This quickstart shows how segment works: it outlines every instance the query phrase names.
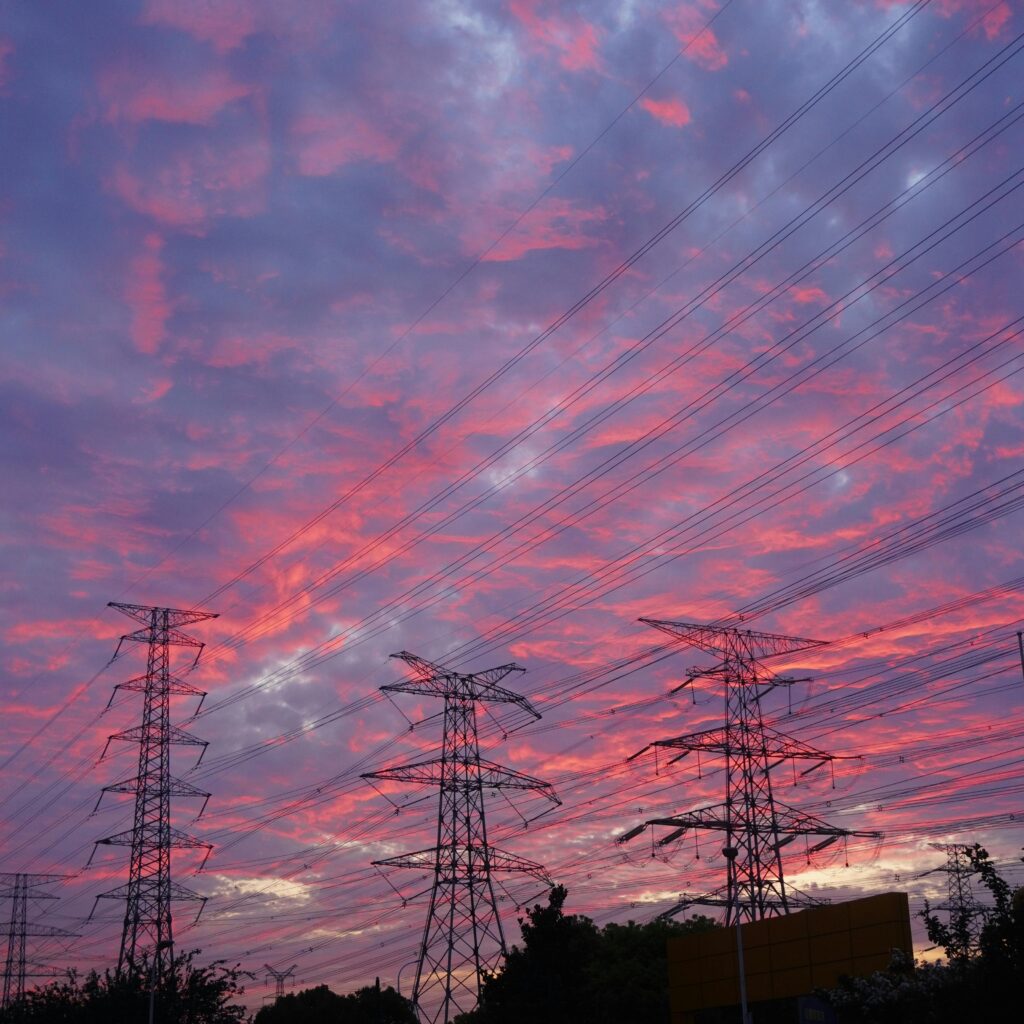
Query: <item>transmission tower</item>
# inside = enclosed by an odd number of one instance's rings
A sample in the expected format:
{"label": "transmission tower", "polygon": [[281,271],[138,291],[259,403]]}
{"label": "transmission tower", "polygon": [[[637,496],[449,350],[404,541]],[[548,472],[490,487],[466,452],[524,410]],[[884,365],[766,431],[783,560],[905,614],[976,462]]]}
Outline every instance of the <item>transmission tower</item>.
{"label": "transmission tower", "polygon": [[407,681],[382,687],[383,691],[444,698],[443,737],[440,757],[365,774],[363,778],[407,782],[440,787],[436,846],[373,863],[379,865],[433,870],[433,881],[417,966],[412,1000],[422,1021],[446,1024],[457,1015],[472,1010],[477,1003],[482,977],[498,969],[507,951],[492,880],[494,872],[523,872],[551,885],[542,866],[496,848],[488,843],[485,819],[484,790],[535,790],[557,805],[559,801],[549,784],[486,760],[480,756],[476,716],[478,703],[514,704],[538,720],[541,716],[525,698],[497,684],[506,676],[524,669],[510,664],[469,675],[449,671],[405,651],[391,656],[407,663],[413,676]]}
{"label": "transmission tower", "polygon": [[120,740],[139,744],[137,774],[103,788],[97,806],[106,792],[134,794],[134,826],[129,830],[98,840],[96,844],[131,847],[128,883],[96,898],[125,900],[126,905],[118,962],[118,974],[133,968],[146,948],[152,953],[155,974],[160,978],[173,958],[172,901],[198,902],[200,914],[206,898],[171,880],[171,848],[205,849],[207,857],[212,846],[171,826],[171,797],[189,797],[203,800],[200,815],[210,795],[170,774],[170,748],[172,744],[200,747],[200,760],[207,743],[170,723],[170,697],[177,695],[196,696],[202,704],[203,692],[171,674],[171,646],[194,648],[196,666],[204,644],[180,631],[181,627],[217,617],[210,612],[110,603],[112,607],[142,624],[141,628],[120,638],[115,658],[125,640],[147,645],[147,673],[116,686],[111,702],[119,689],[143,694],[142,724],[109,736],[107,743]]}
{"label": "transmission tower", "polygon": [[971,856],[974,846],[967,844],[951,844],[931,843],[930,847],[946,854],[946,865],[936,870],[945,873],[947,881],[947,900],[935,908],[948,914],[948,929],[950,940],[947,953],[951,961],[965,961],[977,950],[980,934],[988,912],[986,908],[977,902],[973,891],[972,878],[974,871]]}
{"label": "transmission tower", "polygon": [[285,993],[285,982],[290,977],[294,978],[294,972],[297,966],[295,963],[285,971],[278,971],[273,968],[269,964],[265,964],[267,972],[266,981],[273,979],[275,983],[275,990],[274,1001],[280,999]]}
{"label": "transmission tower", "polygon": [[58,973],[56,969],[27,961],[27,939],[33,937],[67,938],[74,937],[73,933],[54,927],[28,923],[28,906],[30,900],[57,900],[56,896],[41,890],[42,886],[64,880],[67,876],[56,874],[5,873],[0,873],[0,897],[11,898],[11,913],[5,934],[8,940],[7,952],[5,961],[1,1008],[5,1009],[20,1001],[25,993],[26,979],[30,977],[53,977]]}
{"label": "transmission tower", "polygon": [[665,826],[673,830],[655,843],[662,848],[692,830],[710,830],[723,834],[727,873],[725,888],[703,896],[686,898],[663,914],[667,918],[694,905],[725,907],[727,924],[758,920],[771,915],[788,913],[795,902],[786,886],[781,849],[802,836],[807,857],[849,837],[878,837],[881,833],[852,831],[834,826],[780,802],[773,792],[771,771],[786,761],[809,763],[801,775],[837,760],[835,756],[808,746],[765,725],[760,701],[770,692],[800,680],[774,674],[762,664],[767,659],[823,646],[822,641],[690,623],[642,619],[645,623],[721,659],[713,667],[690,669],[685,685],[700,677],[718,680],[724,687],[725,719],[723,727],[654,742],[633,757],[653,747],[680,750],[671,764],[694,752],[715,754],[725,758],[725,802],[665,818],[651,819],[618,837],[618,843],[627,842],[651,826]]}

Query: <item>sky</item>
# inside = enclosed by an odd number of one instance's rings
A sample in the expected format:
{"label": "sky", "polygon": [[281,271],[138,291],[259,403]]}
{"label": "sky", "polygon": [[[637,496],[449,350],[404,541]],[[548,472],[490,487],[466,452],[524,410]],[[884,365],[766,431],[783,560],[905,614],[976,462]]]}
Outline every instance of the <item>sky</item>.
{"label": "sky", "polygon": [[[132,773],[134,746],[106,739],[138,721],[139,696],[113,687],[145,670],[138,645],[117,646],[130,624],[108,601],[208,610],[219,616],[191,628],[206,647],[195,671],[185,650],[174,664],[207,700],[175,698],[174,720],[210,743],[197,769],[194,748],[175,747],[174,772],[212,795],[207,809],[176,799],[174,822],[215,847],[203,870],[195,850],[174,853],[175,878],[210,900],[196,925],[186,905],[175,913],[177,941],[258,973],[247,999],[260,1005],[263,965],[297,965],[296,981],[348,991],[413,961],[426,908],[423,873],[371,867],[371,861],[432,844],[436,794],[359,775],[437,752],[438,702],[378,689],[405,676],[389,655],[404,649],[463,673],[515,662],[526,670],[507,681],[543,714],[538,722],[499,706],[478,715],[483,756],[553,783],[560,807],[528,794],[488,797],[488,829],[496,845],[542,863],[569,891],[568,909],[603,921],[644,920],[725,878],[717,839],[615,842],[640,821],[721,801],[721,765],[631,756],[651,742],[720,724],[723,696],[712,679],[677,689],[703,656],[638,622],[641,617],[734,625],[830,642],[772,665],[800,681],[764,700],[770,727],[841,756],[830,773],[775,772],[778,799],[845,828],[884,834],[785,858],[787,878],[804,893],[836,899],[904,888],[914,909],[944,894],[939,843],[980,841],[1019,880],[1024,694],[1016,631],[1024,627],[1021,280],[1024,231],[1023,10],[1009,0],[747,0],[375,3],[164,0],[70,4],[43,1],[0,12],[0,278],[2,518],[0,870],[67,874],[35,918],[78,934],[35,944],[38,960],[99,968],[116,960],[120,908],[94,898],[126,879],[126,850],[92,844],[130,824],[130,798],[99,791]],[[507,937],[517,939],[516,909],[542,897],[536,880],[508,875],[499,891]]]}

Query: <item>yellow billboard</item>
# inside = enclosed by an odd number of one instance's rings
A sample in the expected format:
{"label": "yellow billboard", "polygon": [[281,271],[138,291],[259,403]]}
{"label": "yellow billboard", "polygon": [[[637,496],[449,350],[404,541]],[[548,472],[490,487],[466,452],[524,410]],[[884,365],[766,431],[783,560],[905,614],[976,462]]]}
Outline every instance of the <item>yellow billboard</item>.
{"label": "yellow billboard", "polygon": [[[794,913],[746,924],[741,927],[748,1003],[797,997],[810,994],[814,989],[835,987],[841,975],[864,976],[888,968],[894,948],[912,954],[908,894],[895,892],[811,908]],[[694,1024],[696,1011],[740,1003],[736,928],[729,927],[668,940],[668,970],[673,1024]]]}

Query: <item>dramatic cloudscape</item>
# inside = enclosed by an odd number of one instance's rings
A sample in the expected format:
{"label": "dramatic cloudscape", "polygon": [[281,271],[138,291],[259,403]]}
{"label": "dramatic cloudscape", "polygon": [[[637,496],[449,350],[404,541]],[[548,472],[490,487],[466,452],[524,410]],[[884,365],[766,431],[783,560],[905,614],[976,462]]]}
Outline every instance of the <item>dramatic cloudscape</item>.
{"label": "dramatic cloudscape", "polygon": [[[634,754],[650,742],[720,724],[723,697],[711,680],[678,687],[707,657],[638,622],[640,617],[734,624],[831,642],[774,667],[801,680],[764,704],[771,726],[848,759],[806,775],[779,767],[776,796],[845,828],[883,833],[809,854],[802,840],[785,848],[787,877],[802,892],[829,899],[906,888],[915,908],[944,891],[936,842],[983,842],[1014,878],[1023,823],[1024,684],[1016,630],[1024,628],[1023,512],[1024,12],[1011,0],[684,0],[680,2],[143,0],[136,2],[6,4],[0,19],[3,546],[0,869],[68,874],[36,916],[78,936],[36,943],[37,960],[92,968],[116,960],[121,906],[94,898],[125,880],[127,851],[93,842],[130,826],[130,797],[99,790],[133,774],[134,746],[105,739],[138,722],[139,695],[112,688],[144,670],[143,650],[117,641],[131,626],[107,601],[211,610],[220,616],[193,628],[207,646],[195,672],[185,650],[175,665],[207,699],[175,698],[174,719],[210,744],[197,769],[194,748],[174,747],[174,770],[212,799],[175,801],[175,823],[215,845],[203,869],[196,851],[175,852],[175,878],[210,899],[197,924],[189,905],[175,911],[178,942],[256,969],[298,963],[297,981],[343,990],[396,975],[417,953],[429,876],[370,864],[434,842],[435,792],[359,777],[437,750],[437,703],[378,690],[405,675],[387,655],[403,649],[466,672],[515,661],[527,671],[507,680],[544,715],[537,723],[502,707],[479,718],[484,756],[555,784],[561,807],[532,795],[488,796],[490,836],[499,846],[540,862],[569,890],[569,908],[603,921],[648,918],[725,880],[718,837],[665,844],[615,838],[646,819],[722,800],[720,764]],[[517,939],[516,908],[542,897],[539,882],[510,874],[499,889],[508,938]]]}

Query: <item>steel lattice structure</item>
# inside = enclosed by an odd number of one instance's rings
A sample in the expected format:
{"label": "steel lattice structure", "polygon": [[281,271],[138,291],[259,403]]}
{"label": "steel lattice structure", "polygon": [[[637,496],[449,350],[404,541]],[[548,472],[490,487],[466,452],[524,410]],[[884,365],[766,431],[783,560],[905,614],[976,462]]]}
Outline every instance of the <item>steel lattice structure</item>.
{"label": "steel lattice structure", "polygon": [[809,762],[802,775],[834,761],[835,756],[808,746],[765,725],[760,701],[773,690],[798,681],[772,673],[762,665],[767,659],[823,646],[823,641],[693,623],[643,619],[645,623],[720,658],[716,666],[688,671],[687,683],[701,677],[719,680],[724,687],[725,719],[723,727],[654,742],[634,757],[653,747],[680,751],[671,761],[678,761],[693,752],[720,755],[725,761],[725,802],[682,814],[651,819],[621,835],[617,842],[627,842],[653,825],[672,829],[655,844],[664,847],[692,830],[710,830],[723,834],[727,873],[725,887],[707,895],[685,898],[662,915],[670,917],[694,905],[725,907],[727,924],[758,920],[771,915],[789,912],[795,901],[785,881],[782,852],[785,846],[803,836],[808,857],[847,837],[879,837],[879,833],[841,829],[778,801],[772,788],[772,770],[784,762]]}
{"label": "steel lattice structure", "polygon": [[133,826],[128,830],[96,841],[98,845],[128,846],[131,850],[128,884],[96,897],[100,899],[122,899],[126,904],[118,963],[118,974],[134,968],[147,948],[155,959],[155,973],[161,977],[173,957],[172,901],[198,902],[200,913],[206,899],[171,879],[171,852],[172,848],[204,849],[208,857],[211,845],[171,826],[171,797],[180,796],[202,799],[201,814],[210,795],[171,775],[170,750],[172,743],[199,747],[201,759],[207,743],[170,723],[171,697],[177,695],[197,696],[201,703],[205,693],[171,674],[171,646],[194,648],[196,665],[204,644],[181,631],[181,627],[217,617],[210,612],[113,603],[109,606],[140,622],[143,627],[120,638],[115,658],[125,640],[147,645],[146,673],[116,686],[110,702],[120,689],[143,694],[142,723],[108,737],[107,746],[116,739],[140,745],[136,775],[103,788],[97,806],[106,792],[129,793],[135,796]]}
{"label": "steel lattice structure", "polygon": [[381,690],[442,698],[444,702],[443,742],[439,757],[364,774],[363,778],[409,782],[440,787],[436,842],[431,848],[374,862],[377,866],[398,866],[432,870],[433,880],[428,911],[420,948],[412,1000],[421,1020],[446,1023],[477,1005],[481,977],[498,969],[507,950],[492,879],[494,872],[525,872],[550,885],[542,866],[491,846],[487,838],[484,802],[484,790],[514,789],[538,791],[556,804],[560,803],[549,784],[481,758],[475,717],[478,703],[514,704],[538,720],[540,716],[525,698],[497,684],[509,674],[524,670],[513,663],[470,675],[453,672],[404,651],[392,656],[405,662],[413,672],[410,680],[385,686]]}
{"label": "steel lattice structure", "polygon": [[56,896],[40,890],[40,887],[63,880],[68,876],[57,874],[6,873],[0,873],[0,897],[11,899],[11,912],[7,928],[1,934],[6,935],[8,942],[4,971],[1,1007],[6,1009],[22,999],[26,990],[26,980],[30,977],[55,977],[59,972],[55,969],[27,961],[27,939],[33,937],[67,938],[74,937],[73,933],[57,927],[31,924],[28,919],[29,900],[57,900]]}
{"label": "steel lattice structure", "polygon": [[945,873],[947,882],[947,900],[935,908],[948,914],[948,929],[950,940],[947,953],[951,961],[965,962],[978,948],[980,935],[988,914],[988,909],[978,902],[973,892],[972,877],[975,872],[971,856],[976,847],[969,844],[951,844],[931,843],[931,847],[946,854],[946,865],[936,870]]}
{"label": "steel lattice structure", "polygon": [[275,1001],[281,998],[285,993],[285,982],[290,977],[294,978],[294,973],[298,964],[294,964],[285,971],[279,971],[275,969],[268,964],[264,964],[267,971],[266,981],[273,979],[275,983],[275,994],[273,998]]}

